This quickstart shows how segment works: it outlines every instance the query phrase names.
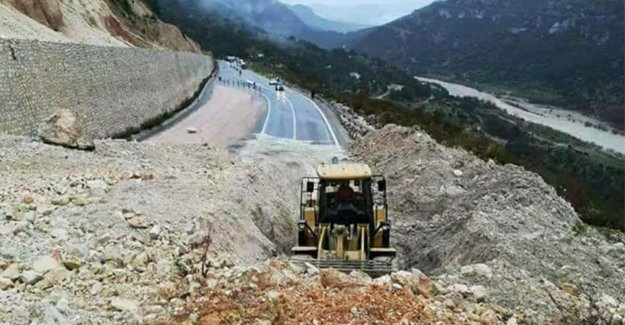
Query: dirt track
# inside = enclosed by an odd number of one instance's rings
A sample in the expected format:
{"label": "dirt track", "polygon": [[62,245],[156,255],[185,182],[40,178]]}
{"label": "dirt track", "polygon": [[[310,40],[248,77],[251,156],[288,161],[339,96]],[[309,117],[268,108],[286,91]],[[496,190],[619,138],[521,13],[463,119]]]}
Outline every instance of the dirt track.
{"label": "dirt track", "polygon": [[[185,144],[199,144],[204,143],[225,148],[247,138],[254,130],[258,122],[266,115],[266,105],[263,99],[248,91],[230,88],[216,84],[212,99],[202,107],[168,129],[145,141],[150,142]],[[188,128],[195,128],[198,133],[189,133]]]}

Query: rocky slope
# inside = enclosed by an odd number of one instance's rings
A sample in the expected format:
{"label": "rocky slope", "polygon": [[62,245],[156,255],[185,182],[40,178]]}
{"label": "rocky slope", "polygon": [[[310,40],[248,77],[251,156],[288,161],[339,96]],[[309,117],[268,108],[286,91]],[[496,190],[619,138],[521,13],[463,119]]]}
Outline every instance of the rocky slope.
{"label": "rocky slope", "polygon": [[[383,324],[500,324],[570,322],[573,318],[591,321],[611,316],[617,325],[625,315],[623,292],[625,238],[621,233],[608,237],[581,226],[573,210],[536,176],[514,166],[502,166],[479,160],[464,151],[442,147],[419,131],[391,126],[378,131],[366,127],[368,135],[354,142],[354,159],[366,161],[388,176],[395,244],[400,250],[400,265],[409,270],[374,279],[357,272],[347,275],[331,270],[318,270],[310,265],[292,265],[281,259],[266,260],[285,251],[293,243],[296,199],[294,179],[308,172],[310,161],[333,153],[336,148],[318,148],[259,138],[239,151],[246,163],[222,150],[203,145],[171,145],[96,140],[94,152],[75,151],[18,137],[0,137],[0,323],[22,324],[137,323],[173,324],[255,323],[268,324],[374,323]],[[361,118],[353,123],[367,125]]]}
{"label": "rocky slope", "polygon": [[[427,135],[417,130],[388,125],[381,130],[357,141],[352,148],[355,159],[367,162],[377,171],[388,176],[390,205],[395,234],[393,238],[400,251],[400,263],[404,268],[415,267],[429,273],[444,274],[441,279],[465,280],[488,287],[490,301],[533,317],[541,324],[558,314],[558,305],[552,302],[550,296],[555,291],[569,292],[567,300],[583,293],[595,296],[625,297],[625,284],[622,280],[625,276],[625,235],[617,232],[611,237],[606,237],[591,229],[587,230],[571,206],[538,176],[514,165],[501,166],[492,161],[486,162],[462,150],[446,148],[438,144]],[[486,263],[489,269],[487,277],[476,281],[475,274],[481,274],[480,269],[464,266],[476,263]]]}
{"label": "rocky slope", "polygon": [[[46,145],[23,138],[3,137],[0,141],[0,288],[0,324],[29,324],[33,321],[46,324],[117,323],[131,324],[140,320],[147,321],[173,314],[174,309],[184,304],[184,298],[163,296],[163,292],[179,289],[176,282],[188,274],[199,273],[205,251],[210,265],[232,264],[251,265],[277,254],[294,236],[293,205],[281,198],[280,193],[288,192],[254,167],[240,162],[226,152],[209,146],[141,144],[121,141],[96,141],[95,152],[83,152]],[[262,232],[282,235],[272,242]]]}
{"label": "rocky slope", "polygon": [[[405,17],[381,27],[374,28],[352,43],[352,48],[376,56],[403,67],[416,74],[433,74],[471,83],[483,83],[511,88],[522,94],[557,103],[595,115],[622,127],[624,93],[622,87],[625,78],[623,72],[623,34],[625,22],[623,2],[618,0],[598,1],[562,0],[451,0],[436,2]],[[548,98],[545,93],[556,94],[558,98]]]}
{"label": "rocky slope", "polygon": [[141,0],[96,0],[76,1],[54,0],[1,0],[0,5],[0,36],[4,38],[22,38],[58,42],[70,42],[110,46],[134,46],[150,48],[155,47],[161,47],[175,50],[199,52],[199,46],[180,32],[177,27],[161,22],[148,7]]}

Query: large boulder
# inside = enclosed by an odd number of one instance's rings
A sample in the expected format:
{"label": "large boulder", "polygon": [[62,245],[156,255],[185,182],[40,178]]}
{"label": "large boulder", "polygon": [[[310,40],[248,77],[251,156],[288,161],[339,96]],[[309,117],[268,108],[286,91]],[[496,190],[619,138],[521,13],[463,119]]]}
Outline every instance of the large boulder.
{"label": "large boulder", "polygon": [[39,137],[46,143],[64,146],[65,147],[83,150],[94,150],[95,146],[91,137],[84,133],[81,126],[76,117],[70,110],[62,109],[55,112],[39,129]]}

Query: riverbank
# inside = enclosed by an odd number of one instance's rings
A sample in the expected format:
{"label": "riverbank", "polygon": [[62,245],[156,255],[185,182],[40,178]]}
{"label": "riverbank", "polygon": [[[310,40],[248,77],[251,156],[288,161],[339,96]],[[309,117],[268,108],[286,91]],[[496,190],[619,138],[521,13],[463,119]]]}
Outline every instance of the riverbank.
{"label": "riverbank", "polygon": [[[509,98],[503,99],[467,86],[451,83],[434,79],[414,76],[417,80],[438,85],[447,90],[451,96],[462,97],[473,97],[493,104],[510,115],[521,118],[529,122],[549,127],[572,136],[586,142],[593,143],[605,149],[620,153],[625,155],[625,136],[614,132],[606,127],[604,123],[595,119],[573,112],[565,111],[557,108],[544,106],[530,103],[522,100]],[[604,126],[600,128],[591,125]]]}

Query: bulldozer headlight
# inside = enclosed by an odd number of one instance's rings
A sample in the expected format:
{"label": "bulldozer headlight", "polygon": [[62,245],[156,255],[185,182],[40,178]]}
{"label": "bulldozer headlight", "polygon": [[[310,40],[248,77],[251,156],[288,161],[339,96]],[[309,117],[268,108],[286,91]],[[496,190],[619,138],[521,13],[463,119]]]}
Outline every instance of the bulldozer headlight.
{"label": "bulldozer headlight", "polygon": [[381,228],[382,228],[383,231],[387,231],[391,229],[391,228],[390,224],[386,223],[384,223]]}
{"label": "bulldozer headlight", "polygon": [[304,221],[300,221],[299,223],[298,221],[298,229],[301,230],[305,230],[306,226],[306,223]]}

